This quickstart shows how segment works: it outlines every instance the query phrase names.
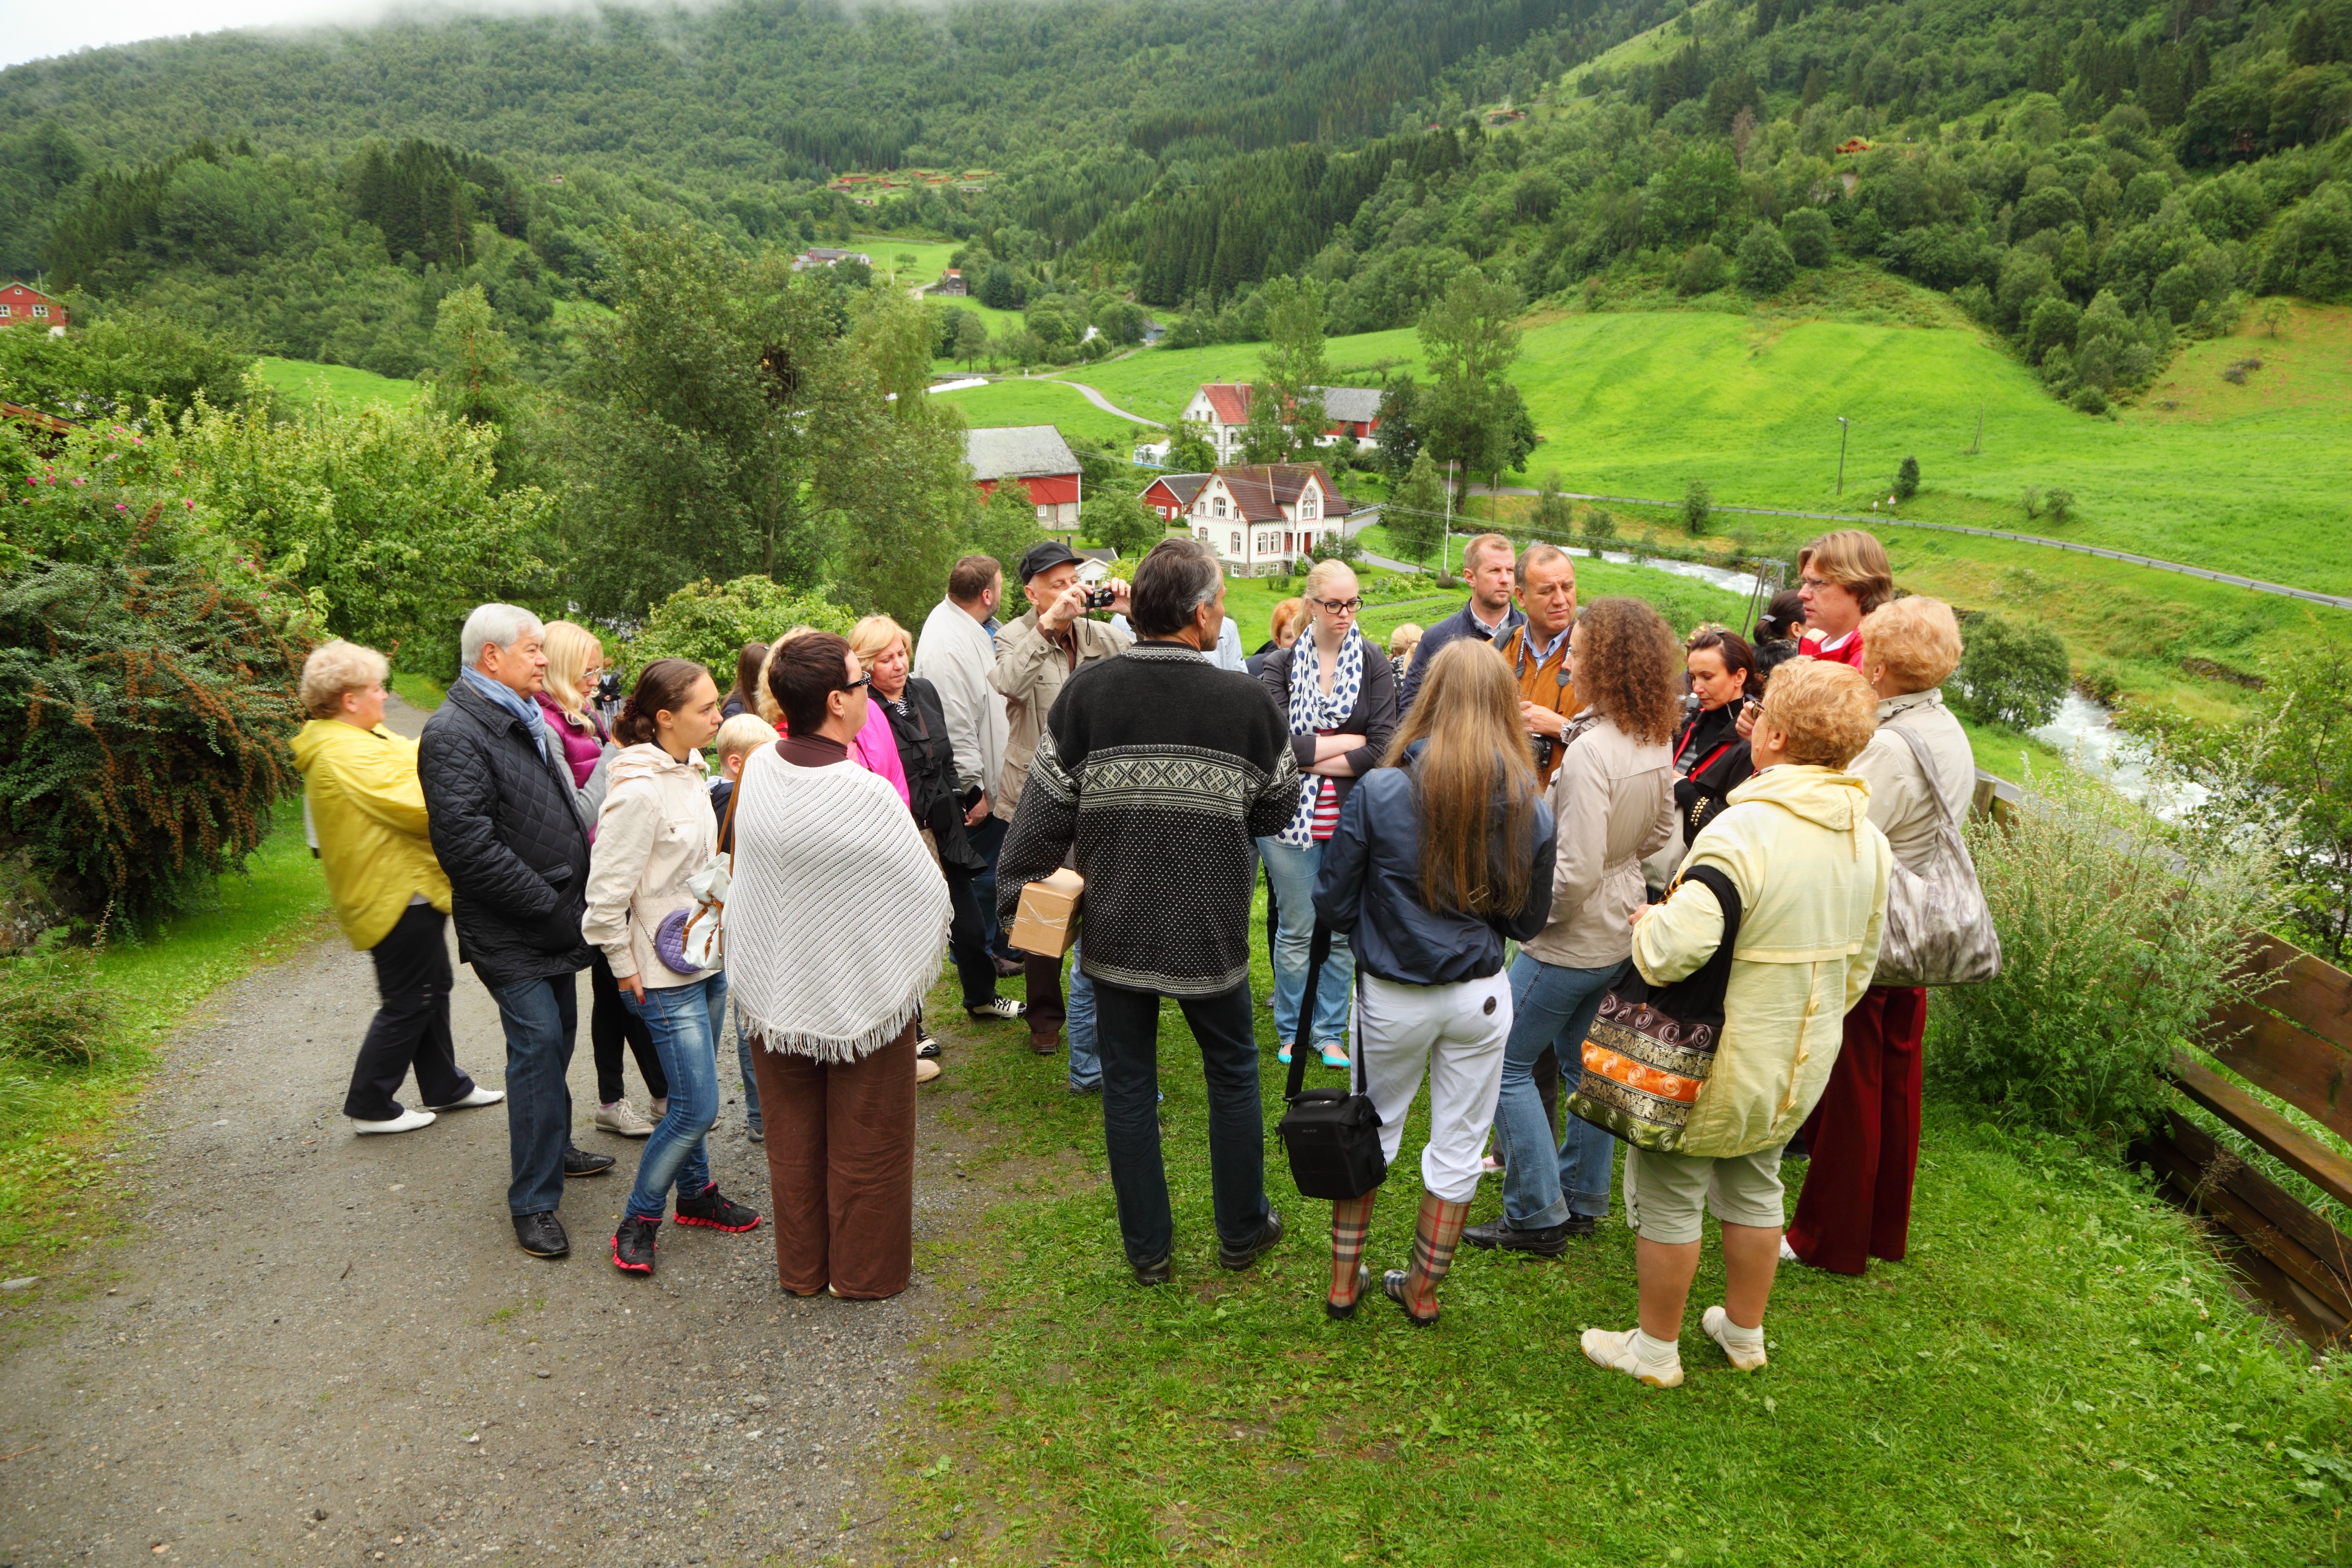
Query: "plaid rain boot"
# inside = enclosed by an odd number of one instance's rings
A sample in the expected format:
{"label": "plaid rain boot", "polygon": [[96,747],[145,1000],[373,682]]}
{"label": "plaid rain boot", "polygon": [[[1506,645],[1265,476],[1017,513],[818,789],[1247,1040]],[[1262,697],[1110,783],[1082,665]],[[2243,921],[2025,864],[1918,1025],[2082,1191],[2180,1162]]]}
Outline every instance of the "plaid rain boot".
{"label": "plaid rain boot", "polygon": [[1331,1280],[1326,1304],[1327,1314],[1336,1320],[1350,1317],[1369,1283],[1369,1268],[1362,1261],[1376,1191],[1354,1199],[1333,1202]]}
{"label": "plaid rain boot", "polygon": [[1383,1277],[1383,1292],[1396,1301],[1415,1326],[1433,1326],[1438,1317],[1435,1289],[1449,1271],[1459,1241],[1469,1205],[1441,1200],[1424,1192],[1419,1212],[1415,1241],[1409,1270],[1388,1270]]}

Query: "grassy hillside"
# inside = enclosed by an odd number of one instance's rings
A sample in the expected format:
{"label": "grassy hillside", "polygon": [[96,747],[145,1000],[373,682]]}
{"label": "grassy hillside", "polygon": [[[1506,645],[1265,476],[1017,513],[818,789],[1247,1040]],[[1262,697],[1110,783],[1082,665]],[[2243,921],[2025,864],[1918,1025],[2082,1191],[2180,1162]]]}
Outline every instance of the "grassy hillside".
{"label": "grassy hillside", "polygon": [[1014,378],[996,381],[984,387],[937,395],[939,400],[961,408],[972,426],[1053,424],[1070,438],[1096,442],[1108,440],[1120,446],[1158,433],[1099,410],[1073,387],[1053,380]]}
{"label": "grassy hillside", "polygon": [[310,403],[321,395],[343,403],[381,402],[401,406],[416,395],[421,386],[416,381],[393,378],[349,366],[263,356],[258,363],[264,379],[280,396]]}

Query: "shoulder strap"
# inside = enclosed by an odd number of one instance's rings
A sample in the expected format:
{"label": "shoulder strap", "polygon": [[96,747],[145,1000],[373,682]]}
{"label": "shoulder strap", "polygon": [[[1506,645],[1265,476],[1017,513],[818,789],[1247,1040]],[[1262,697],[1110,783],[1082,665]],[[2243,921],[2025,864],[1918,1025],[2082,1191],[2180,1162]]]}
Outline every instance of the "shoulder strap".
{"label": "shoulder strap", "polygon": [[732,825],[747,784],[751,759],[759,753],[755,752],[746,754],[744,764],[730,793],[719,828],[719,842],[726,845],[730,877],[736,842],[732,836]]}
{"label": "shoulder strap", "polygon": [[1937,771],[1923,739],[1909,726],[1891,721],[1880,728],[1898,732],[1906,742],[1938,806],[1939,814],[1946,826],[1956,826],[1956,819],[1950,805],[1944,797]]}
{"label": "shoulder strap", "polygon": [[1331,949],[1332,936],[1329,927],[1318,918],[1316,921],[1310,942],[1309,964],[1300,1004],[1285,1098],[1286,1101],[1295,1101],[1303,1090],[1306,1062],[1310,1039],[1319,975]]}
{"label": "shoulder strap", "polygon": [[1722,940],[1715,953],[1686,982],[1702,988],[1704,994],[1719,999],[1727,984],[1743,914],[1742,900],[1736,886],[1726,873],[1712,866],[1696,865],[1685,868],[1675,880],[1697,882],[1714,893],[1723,915],[1724,927]]}

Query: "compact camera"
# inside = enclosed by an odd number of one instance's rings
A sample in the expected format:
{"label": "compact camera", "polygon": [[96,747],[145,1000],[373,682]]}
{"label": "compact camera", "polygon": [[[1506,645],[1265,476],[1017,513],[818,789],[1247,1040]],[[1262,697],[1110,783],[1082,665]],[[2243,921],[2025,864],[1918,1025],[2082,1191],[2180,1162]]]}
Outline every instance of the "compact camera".
{"label": "compact camera", "polygon": [[599,676],[594,689],[593,700],[599,708],[608,708],[617,705],[623,700],[622,679],[618,669],[607,669]]}
{"label": "compact camera", "polygon": [[1534,763],[1539,773],[1550,765],[1557,742],[1549,737],[1531,734],[1529,738]]}
{"label": "compact camera", "polygon": [[1112,607],[1118,596],[1114,590],[1107,586],[1086,588],[1084,595],[1084,605],[1088,610],[1098,610]]}

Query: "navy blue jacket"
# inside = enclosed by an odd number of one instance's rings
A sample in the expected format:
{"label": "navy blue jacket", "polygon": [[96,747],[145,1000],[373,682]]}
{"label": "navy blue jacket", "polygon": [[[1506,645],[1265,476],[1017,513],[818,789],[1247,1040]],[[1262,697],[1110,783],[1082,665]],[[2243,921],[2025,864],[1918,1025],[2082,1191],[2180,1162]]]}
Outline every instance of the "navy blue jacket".
{"label": "navy blue jacket", "polygon": [[[1334,836],[1324,846],[1312,900],[1323,921],[1349,935],[1358,967],[1384,980],[1420,985],[1445,984],[1491,976],[1502,968],[1505,939],[1526,942],[1545,929],[1552,900],[1556,830],[1549,805],[1538,798],[1535,849],[1525,905],[1507,920],[1430,910],[1419,902],[1419,826],[1415,786],[1407,768],[1380,768],[1363,778],[1343,804]],[[1416,758],[1427,742],[1420,741],[1407,754]]]}
{"label": "navy blue jacket", "polygon": [[1431,660],[1448,645],[1467,636],[1499,646],[1514,628],[1525,624],[1525,616],[1516,604],[1508,605],[1503,621],[1491,640],[1473,616],[1469,600],[1462,609],[1428,627],[1414,652],[1397,698],[1399,719],[1410,709]]}

